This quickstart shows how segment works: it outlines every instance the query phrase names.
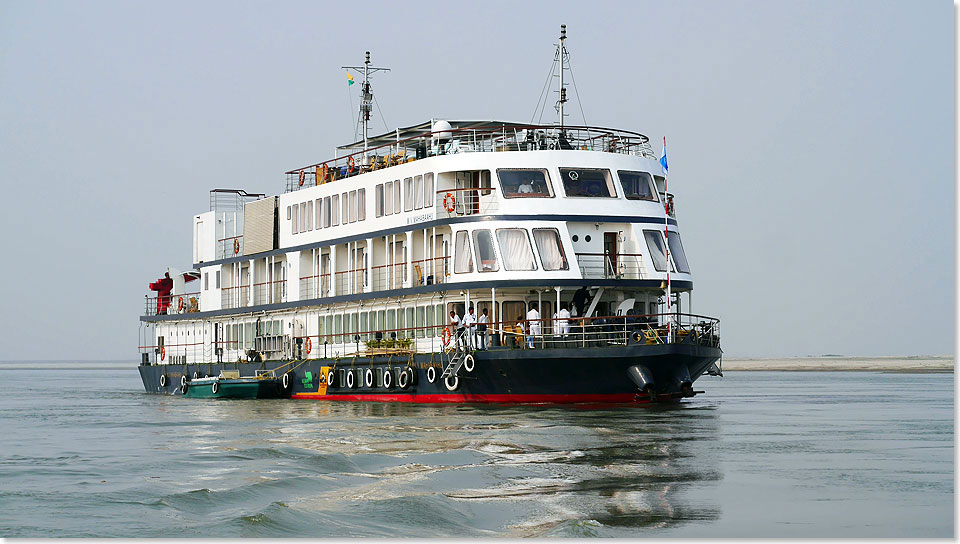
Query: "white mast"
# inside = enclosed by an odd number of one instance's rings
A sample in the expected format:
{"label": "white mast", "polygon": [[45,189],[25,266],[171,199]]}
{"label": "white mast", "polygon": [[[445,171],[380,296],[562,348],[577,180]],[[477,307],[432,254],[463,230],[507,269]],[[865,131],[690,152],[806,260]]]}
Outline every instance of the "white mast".
{"label": "white mast", "polygon": [[353,66],[343,66],[342,69],[346,69],[363,70],[363,82],[361,86],[360,119],[362,124],[364,163],[369,163],[367,154],[368,144],[368,128],[370,117],[372,111],[373,97],[372,91],[369,80],[369,76],[373,73],[379,71],[390,71],[390,68],[374,67],[370,67],[370,51],[365,51],[365,61],[363,67]]}
{"label": "white mast", "polygon": [[559,115],[559,123],[561,130],[564,125],[564,105],[567,100],[566,95],[566,91],[564,83],[564,66],[566,58],[568,54],[564,44],[566,37],[566,25],[562,23],[561,28],[560,42],[557,49],[557,55],[559,66],[559,99],[557,103],[557,108]]}

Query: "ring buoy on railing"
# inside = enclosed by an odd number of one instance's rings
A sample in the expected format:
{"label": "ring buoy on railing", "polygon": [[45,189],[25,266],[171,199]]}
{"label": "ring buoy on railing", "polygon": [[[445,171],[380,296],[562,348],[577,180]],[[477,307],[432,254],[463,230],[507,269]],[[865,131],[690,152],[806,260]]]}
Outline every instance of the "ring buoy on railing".
{"label": "ring buoy on railing", "polygon": [[304,349],[306,353],[306,354],[310,354],[312,350],[312,342],[310,337],[307,337],[304,342]]}
{"label": "ring buoy on railing", "polygon": [[238,254],[240,249],[240,245],[239,240],[235,238],[233,246],[234,254]]}
{"label": "ring buoy on railing", "polygon": [[304,183],[305,179],[305,172],[302,170],[299,171],[298,181],[298,185],[302,187]]}
{"label": "ring buoy on railing", "polygon": [[323,164],[322,169],[321,180],[322,178],[322,183],[327,183],[330,172],[330,168],[327,164]]}
{"label": "ring buoy on railing", "polygon": [[348,170],[349,171],[347,172],[352,174],[355,170],[356,168],[356,164],[355,160],[353,156],[349,156],[351,157],[348,157],[346,162]]}
{"label": "ring buoy on railing", "polygon": [[432,367],[432,366],[427,369],[426,374],[427,379],[429,383],[433,384],[436,380],[436,371],[435,367]]}
{"label": "ring buoy on railing", "polygon": [[166,386],[166,378],[165,374],[161,374],[159,381],[159,384],[161,388],[165,388]]}
{"label": "ring buoy on railing", "polygon": [[445,327],[443,330],[442,335],[442,343],[444,347],[448,346],[450,342],[452,334],[449,327]]}
{"label": "ring buoy on railing", "polygon": [[165,347],[161,346],[160,349],[160,359],[163,360],[165,359]]}
{"label": "ring buoy on railing", "polygon": [[455,197],[451,192],[447,192],[444,197],[443,203],[445,210],[449,213],[453,213],[455,209],[456,205],[456,201]]}
{"label": "ring buoy on railing", "polygon": [[384,372],[383,379],[383,388],[387,389],[391,388],[392,384],[392,373],[391,368],[387,367]]}
{"label": "ring buoy on railing", "polygon": [[184,303],[183,298],[182,296],[178,298],[178,311],[180,311],[182,312],[184,308]]}
{"label": "ring buoy on railing", "polygon": [[372,369],[368,368],[365,373],[365,384],[368,388],[373,386],[373,373]]}

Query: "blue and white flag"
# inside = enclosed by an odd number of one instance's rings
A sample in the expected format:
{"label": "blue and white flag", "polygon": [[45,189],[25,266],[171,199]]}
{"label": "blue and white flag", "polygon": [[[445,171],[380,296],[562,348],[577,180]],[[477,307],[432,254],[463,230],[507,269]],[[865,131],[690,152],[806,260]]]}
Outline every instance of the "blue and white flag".
{"label": "blue and white flag", "polygon": [[664,142],[661,154],[659,161],[661,165],[664,176],[666,176],[668,172],[668,168],[666,146],[666,140],[664,136]]}

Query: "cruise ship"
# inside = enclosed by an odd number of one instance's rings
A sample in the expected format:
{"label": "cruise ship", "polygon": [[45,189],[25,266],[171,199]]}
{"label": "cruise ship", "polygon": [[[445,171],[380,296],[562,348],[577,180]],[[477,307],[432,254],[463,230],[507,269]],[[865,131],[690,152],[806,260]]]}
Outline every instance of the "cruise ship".
{"label": "cruise ship", "polygon": [[286,171],[284,193],[272,196],[235,189],[212,189],[208,211],[194,215],[192,264],[186,271],[168,266],[150,283],[140,324],[140,373],[145,391],[178,395],[218,379],[258,380],[286,399],[442,403],[637,403],[674,401],[697,394],[692,384],[704,374],[720,374],[719,319],[689,313],[694,280],[683,245],[673,194],[667,191],[665,149],[659,155],[645,135],[629,130],[565,124],[568,60],[563,28],[554,59],[558,119],[551,124],[480,120],[434,119],[377,135],[368,135],[373,102],[371,78],[376,71],[368,52],[363,66],[349,67],[361,77],[359,119],[362,139],[336,149],[335,158]]}

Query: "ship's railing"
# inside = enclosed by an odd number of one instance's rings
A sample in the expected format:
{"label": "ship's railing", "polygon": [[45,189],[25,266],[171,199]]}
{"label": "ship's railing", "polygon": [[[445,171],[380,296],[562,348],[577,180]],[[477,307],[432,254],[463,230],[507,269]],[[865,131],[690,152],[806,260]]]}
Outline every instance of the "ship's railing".
{"label": "ship's railing", "polygon": [[[414,161],[418,158],[465,153],[549,150],[574,150],[597,151],[657,158],[647,136],[638,133],[624,130],[585,126],[565,126],[562,130],[556,125],[511,125],[494,127],[476,128],[458,128],[422,134],[365,149],[358,149],[344,156],[286,172],[286,188],[288,192]],[[368,158],[364,162],[364,152]]]}
{"label": "ship's railing", "polygon": [[582,278],[589,279],[643,279],[645,275],[645,269],[642,259],[642,254],[626,253],[611,254],[603,253],[576,253],[577,260],[581,273]]}
{"label": "ship's railing", "polygon": [[216,259],[224,259],[243,255],[243,251],[244,247],[243,242],[243,235],[232,236],[217,240],[215,249],[216,253]]}
{"label": "ship's railing", "polygon": [[166,296],[153,296],[145,295],[144,316],[169,315],[173,315],[200,312],[200,292],[192,292],[194,293],[173,294]]}
{"label": "ship's railing", "polygon": [[499,201],[491,195],[496,188],[488,187],[483,188],[465,188],[441,190],[436,192],[436,198],[435,207],[438,218],[444,218],[473,215],[484,215],[496,213],[499,208]]}

